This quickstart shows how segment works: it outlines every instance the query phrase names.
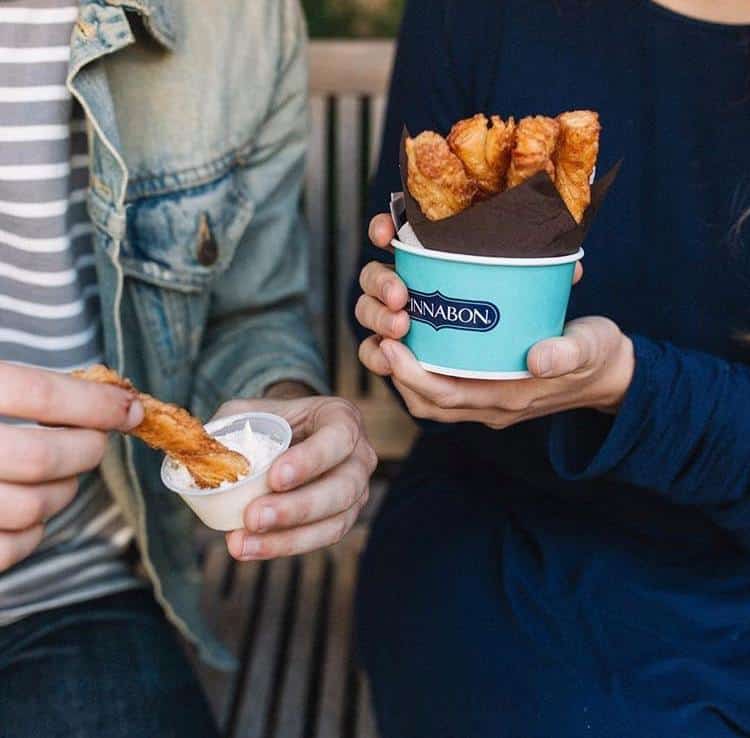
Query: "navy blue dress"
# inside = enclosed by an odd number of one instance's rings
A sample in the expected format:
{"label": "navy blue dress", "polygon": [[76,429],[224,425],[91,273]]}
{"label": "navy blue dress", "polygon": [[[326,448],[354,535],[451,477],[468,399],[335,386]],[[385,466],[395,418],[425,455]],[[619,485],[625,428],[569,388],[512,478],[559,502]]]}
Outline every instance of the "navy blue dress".
{"label": "navy blue dress", "polygon": [[[718,738],[750,735],[750,368],[750,28],[693,21],[643,0],[411,0],[403,22],[379,169],[372,190],[371,213],[385,211],[389,193],[400,188],[397,166],[400,129],[447,131],[454,121],[480,111],[519,116],[585,107],[599,110],[603,126],[600,172],[623,156],[625,165],[587,240],[584,281],[574,289],[569,317],[598,313],[613,318],[635,341],[637,365],[633,383],[616,418],[580,410],[498,432],[477,425],[443,426],[428,424],[376,522],[363,563],[358,602],[358,643],[370,675],[384,738],[667,738]],[[385,255],[366,245],[361,262]]]}

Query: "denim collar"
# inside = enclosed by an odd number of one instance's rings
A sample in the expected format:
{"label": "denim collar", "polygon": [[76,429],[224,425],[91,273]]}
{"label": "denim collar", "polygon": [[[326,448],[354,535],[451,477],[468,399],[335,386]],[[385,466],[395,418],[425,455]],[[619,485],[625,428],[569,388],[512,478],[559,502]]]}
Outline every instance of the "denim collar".
{"label": "denim collar", "polygon": [[155,40],[168,49],[173,50],[178,42],[181,34],[179,26],[180,16],[178,10],[179,0],[100,0],[105,4],[113,7],[117,7],[136,12],[142,17],[145,27]]}

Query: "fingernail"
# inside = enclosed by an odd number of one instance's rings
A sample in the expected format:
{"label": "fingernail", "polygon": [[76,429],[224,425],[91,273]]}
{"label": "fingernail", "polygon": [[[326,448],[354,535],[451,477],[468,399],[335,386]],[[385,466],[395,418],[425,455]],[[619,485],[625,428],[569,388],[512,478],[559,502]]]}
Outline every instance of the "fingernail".
{"label": "fingernail", "polygon": [[277,519],[277,513],[272,507],[264,507],[260,512],[257,519],[256,528],[257,532],[263,532],[274,525]]}
{"label": "fingernail", "polygon": [[259,539],[251,537],[245,537],[242,547],[242,557],[248,557],[252,556],[256,554],[260,551],[261,545]]}
{"label": "fingernail", "polygon": [[126,422],[126,429],[130,430],[140,425],[144,418],[144,409],[142,403],[137,399],[133,399],[130,405]]}
{"label": "fingernail", "polygon": [[552,366],[552,357],[550,351],[542,351],[538,359],[538,370],[540,375],[543,376],[551,370]]}
{"label": "fingernail", "polygon": [[279,478],[282,486],[286,487],[291,485],[294,481],[295,473],[294,468],[289,464],[284,464],[280,467],[279,474]]}

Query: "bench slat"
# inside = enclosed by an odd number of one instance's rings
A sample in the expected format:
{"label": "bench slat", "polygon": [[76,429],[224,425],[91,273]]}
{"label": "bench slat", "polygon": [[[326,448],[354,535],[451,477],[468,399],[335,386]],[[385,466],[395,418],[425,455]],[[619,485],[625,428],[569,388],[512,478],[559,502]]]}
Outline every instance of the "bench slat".
{"label": "bench slat", "polygon": [[310,102],[311,128],[306,170],[305,191],[305,211],[309,230],[310,266],[309,292],[308,303],[317,338],[327,359],[328,341],[326,320],[329,314],[327,282],[329,258],[327,251],[328,221],[327,203],[328,169],[328,105],[325,96],[312,96]]}
{"label": "bench slat", "polygon": [[299,586],[296,596],[295,615],[282,690],[277,724],[274,734],[277,738],[304,738],[306,731],[307,703],[311,685],[308,681],[315,676],[316,665],[312,663],[316,642],[316,629],[323,591],[326,560],[326,552],[318,551],[301,558],[300,563],[302,568]]}
{"label": "bench slat", "polygon": [[366,537],[366,531],[362,528],[355,528],[343,541],[331,550],[335,562],[332,593],[328,615],[326,651],[323,664],[322,683],[316,738],[339,738],[344,721],[347,693],[347,684],[351,660],[351,621],[353,606],[353,596],[356,580],[358,557]]}
{"label": "bench slat", "polygon": [[[209,544],[206,549],[203,571],[204,579],[201,595],[201,608],[208,625],[218,635],[220,618],[222,617],[225,603],[222,597],[222,589],[228,566],[227,550],[216,541]],[[217,724],[222,728],[223,700],[227,692],[232,689],[232,676],[212,669],[198,659],[194,659],[195,667]]]}
{"label": "bench slat", "polygon": [[378,162],[385,114],[386,102],[386,97],[382,94],[377,94],[372,97],[370,101],[370,150],[369,173],[373,174]]}
{"label": "bench slat", "polygon": [[293,563],[292,559],[279,559],[266,564],[269,570],[255,638],[250,646],[249,661],[245,669],[245,678],[241,686],[243,693],[233,734],[235,738],[264,738],[273,698],[274,679],[281,648],[282,628]]}
{"label": "bench slat", "polygon": [[364,675],[360,673],[358,676],[358,700],[357,713],[356,738],[378,738],[378,734],[371,699],[371,695],[368,682]]}
{"label": "bench slat", "polygon": [[[246,636],[252,609],[251,604],[258,594],[257,588],[261,566],[257,563],[237,564],[228,556],[223,538],[211,544],[207,552],[204,570],[205,581],[202,596],[202,610],[215,633],[233,654],[240,655],[243,640]],[[200,664],[199,673],[216,720],[221,730],[226,729],[237,686],[235,674],[217,671]],[[227,597],[223,591],[225,580],[228,574],[233,574],[234,581]],[[227,571],[233,567],[233,572]]]}
{"label": "bench slat", "polygon": [[355,397],[357,393],[358,364],[356,348],[349,328],[348,307],[348,294],[350,282],[354,272],[359,247],[361,188],[361,110],[359,97],[354,95],[343,95],[337,98],[336,143],[336,202],[337,206],[336,251],[336,313],[333,317],[338,323],[338,381],[337,391],[347,397]]}
{"label": "bench slat", "polygon": [[364,40],[336,39],[334,40],[315,40],[310,43],[309,51],[310,73],[310,89],[314,92],[324,91],[338,94],[347,93],[367,94],[384,90],[387,86],[395,52],[395,43],[391,40]]}

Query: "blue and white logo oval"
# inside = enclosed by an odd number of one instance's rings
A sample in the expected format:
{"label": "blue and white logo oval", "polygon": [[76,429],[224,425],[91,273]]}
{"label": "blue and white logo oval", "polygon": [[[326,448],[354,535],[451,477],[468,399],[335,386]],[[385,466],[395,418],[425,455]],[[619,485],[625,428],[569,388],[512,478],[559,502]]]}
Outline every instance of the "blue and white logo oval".
{"label": "blue and white logo oval", "polygon": [[409,298],[407,306],[407,311],[411,320],[427,324],[437,331],[446,328],[468,331],[487,332],[493,330],[498,324],[500,320],[500,312],[495,304],[484,301],[473,301],[447,297],[438,291],[426,293],[415,290],[409,290]]}

